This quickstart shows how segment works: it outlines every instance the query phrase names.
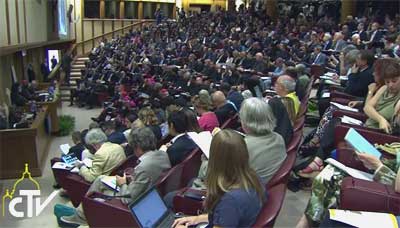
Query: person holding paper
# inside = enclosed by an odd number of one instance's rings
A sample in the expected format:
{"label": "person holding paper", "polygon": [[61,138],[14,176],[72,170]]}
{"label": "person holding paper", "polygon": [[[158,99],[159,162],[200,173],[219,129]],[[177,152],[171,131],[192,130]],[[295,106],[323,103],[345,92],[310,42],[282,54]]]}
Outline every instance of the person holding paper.
{"label": "person holding paper", "polygon": [[364,110],[365,114],[367,114],[369,118],[364,125],[368,127],[383,129],[386,133],[391,134],[391,122],[395,113],[398,113],[400,106],[400,63],[394,59],[390,59],[382,70],[383,80],[384,78],[385,85],[378,89],[375,95],[369,100],[365,103]]}
{"label": "person holding paper", "polygon": [[249,227],[254,224],[262,207],[266,203],[266,193],[263,186],[254,170],[249,167],[249,156],[244,139],[241,135],[232,130],[223,130],[215,135],[211,143],[209,164],[206,181],[207,191],[207,197],[205,201],[205,207],[209,213],[196,216],[185,217],[176,219],[172,227],[178,228],[192,226],[202,223],[208,223],[208,227]]}
{"label": "person holding paper", "polygon": [[[122,202],[126,205],[135,200],[143,193],[155,185],[161,174],[171,168],[168,156],[165,152],[156,149],[156,139],[152,131],[149,127],[134,129],[130,134],[128,138],[129,145],[134,148],[135,154],[138,158],[138,163],[136,167],[134,167],[133,173],[124,172],[123,176],[115,176],[116,180],[116,184],[119,188],[118,192],[103,183],[102,179],[107,176],[101,175],[93,182],[88,191],[88,193],[93,192],[100,192],[106,195],[120,197]],[[65,216],[61,217],[61,221],[71,224],[83,225],[86,224],[86,218],[81,204],[77,209],[75,214],[71,216]]]}
{"label": "person holding paper", "polygon": [[[311,140],[307,143],[301,146],[300,153],[305,156],[316,151],[315,159],[304,169],[298,174],[305,177],[315,176],[315,173],[321,171],[323,168],[323,160],[328,157],[333,149],[333,141],[334,129],[337,123],[340,123],[340,119],[333,119],[333,112],[339,108],[331,104],[324,114]],[[369,124],[372,123],[376,123],[373,118],[379,119],[379,117],[374,117],[374,110],[384,110],[392,113],[390,119],[394,116],[395,111],[394,102],[400,98],[400,97],[395,98],[386,98],[384,102],[377,103],[378,97],[376,96],[382,96],[383,91],[386,91],[387,86],[384,79],[392,77],[394,69],[398,69],[398,64],[396,60],[387,58],[388,59],[378,59],[374,65],[374,77],[375,83],[371,83],[368,87],[369,91],[365,101],[367,112],[364,113],[369,117],[365,125],[372,128],[379,128],[378,124]],[[396,86],[391,84],[392,90],[395,90]],[[376,102],[371,103],[372,99]],[[387,102],[392,101],[391,105]],[[374,104],[375,108],[370,106]],[[400,91],[400,86],[397,90]],[[379,94],[378,91],[382,91]],[[387,126],[386,124],[381,126]],[[391,80],[389,79],[385,81]]]}
{"label": "person holding paper", "polygon": [[94,154],[92,160],[93,160],[92,167],[88,168],[81,163],[77,163],[76,165],[79,169],[79,173],[85,180],[89,182],[93,182],[98,176],[102,175],[106,175],[110,174],[112,170],[124,160],[126,159],[125,153],[123,149],[120,145],[107,142],[107,137],[103,131],[98,128],[94,128],[96,129],[92,129],[86,134],[85,139],[86,144],[89,146],[89,150]]}
{"label": "person holding paper", "polygon": [[[312,186],[311,197],[305,210],[304,214],[295,228],[304,228],[313,226],[313,227],[321,222],[327,213],[327,209],[335,206],[340,196],[340,187],[344,177],[348,176],[348,174],[332,165],[328,164],[314,180]],[[388,185],[394,186],[396,192],[400,192],[400,174],[397,174],[400,170],[396,159],[392,160],[384,159],[381,160],[375,156],[364,153],[357,153],[358,158],[364,165],[367,168],[374,171],[373,181]]]}

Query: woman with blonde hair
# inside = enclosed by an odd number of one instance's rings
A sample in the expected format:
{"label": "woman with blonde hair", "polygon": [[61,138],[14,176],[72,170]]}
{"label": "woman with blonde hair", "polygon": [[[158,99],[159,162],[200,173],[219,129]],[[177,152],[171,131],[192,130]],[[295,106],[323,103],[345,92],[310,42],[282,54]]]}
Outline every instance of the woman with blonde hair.
{"label": "woman with blonde hair", "polygon": [[141,109],[140,109],[138,113],[138,119],[133,122],[132,127],[132,128],[136,129],[144,127],[149,127],[153,132],[156,137],[157,140],[161,140],[162,136],[161,131],[161,129],[159,125],[159,121],[154,111],[149,107],[145,107]]}
{"label": "woman with blonde hair", "polygon": [[219,124],[218,119],[215,113],[211,111],[210,110],[212,105],[211,98],[207,91],[201,91],[200,90],[199,95],[194,96],[192,100],[192,103],[197,113],[200,117],[198,120],[201,129],[205,131],[209,131],[212,132],[214,128],[219,127]]}
{"label": "woman with blonde hair", "polygon": [[206,184],[207,188],[207,196],[205,202],[205,208],[208,214],[186,217],[175,220],[173,227],[185,227],[202,223],[209,223],[209,227],[217,226],[220,227],[248,227],[254,224],[266,198],[266,192],[254,170],[249,167],[249,156],[245,142],[242,136],[233,130],[223,130],[215,135],[211,143],[210,152],[210,157],[207,172]]}

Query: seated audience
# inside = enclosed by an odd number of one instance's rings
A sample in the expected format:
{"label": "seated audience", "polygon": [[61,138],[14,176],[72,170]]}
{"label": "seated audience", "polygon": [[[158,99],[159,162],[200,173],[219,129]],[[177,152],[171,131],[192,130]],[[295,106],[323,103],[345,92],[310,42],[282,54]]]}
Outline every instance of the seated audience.
{"label": "seated audience", "polygon": [[281,99],[282,98],[274,97],[268,100],[269,107],[270,106],[276,120],[276,125],[273,131],[281,135],[285,142],[286,147],[290,143],[293,135],[293,128],[291,118],[287,111],[287,109],[284,105]]}
{"label": "seated audience", "polygon": [[298,95],[299,100],[303,100],[306,94],[308,85],[310,81],[310,79],[308,75],[306,73],[306,68],[304,64],[297,64],[295,67],[296,73],[297,73],[296,92],[297,97]]}
{"label": "seated audience", "polygon": [[[391,126],[400,108],[400,66],[398,61],[393,59],[383,59],[376,62],[374,74],[376,78],[378,86],[381,77],[385,84],[377,89],[377,86],[374,82],[369,85],[369,90],[366,100],[364,110],[368,117],[365,126],[373,128],[379,128],[383,130],[387,133],[391,133]],[[310,146],[302,147],[302,150],[309,150],[309,147],[318,148],[316,155],[313,161],[304,169],[300,173],[301,176],[306,177],[313,176],[323,169],[323,162],[330,154],[333,149],[334,125],[340,120],[332,120],[332,110],[323,117],[327,119],[321,121],[320,125],[310,142]]]}
{"label": "seated audience", "polygon": [[359,55],[356,60],[356,64],[351,68],[351,72],[348,78],[347,86],[344,90],[345,93],[358,97],[366,97],[368,90],[368,85],[374,82],[372,65],[373,67],[374,57],[371,51],[365,50],[361,50]]}
{"label": "seated audience", "polygon": [[98,176],[102,175],[106,175],[110,174],[112,170],[124,160],[126,159],[126,157],[123,149],[120,145],[108,142],[106,134],[99,128],[96,128],[91,130],[86,134],[85,139],[86,144],[89,148],[89,151],[94,154],[92,160],[92,167],[87,167],[81,163],[77,163],[76,165],[79,169],[79,173],[85,180],[89,182],[93,182]]}
{"label": "seated audience", "polygon": [[161,140],[162,136],[161,131],[161,129],[159,125],[159,121],[154,111],[149,107],[145,107],[141,109],[140,109],[138,113],[138,118],[135,122],[135,125],[138,126],[145,127],[149,127],[153,132],[156,137],[157,141]]}
{"label": "seated audience", "polygon": [[198,133],[202,131],[203,131],[200,126],[198,120],[197,116],[194,110],[193,110],[189,108],[183,108],[182,110],[185,115],[187,124],[187,132],[194,132]]}
{"label": "seated audience", "polygon": [[295,91],[296,83],[294,79],[287,75],[281,75],[277,80],[275,84],[275,89],[277,94],[281,97],[286,97],[290,98],[293,102],[295,113],[297,115],[299,110],[300,104],[300,102],[297,96]]}
{"label": "seated audience", "polygon": [[166,151],[169,157],[172,167],[178,164],[186,158],[186,156],[190,154],[197,146],[187,134],[188,130],[188,125],[186,116],[183,110],[171,113],[168,118],[169,134],[174,137],[167,145],[163,145],[160,149]]}
{"label": "seated audience", "polygon": [[[327,165],[322,171],[314,180],[310,199],[304,213],[296,227],[297,228],[315,227],[319,224],[327,213],[327,209],[337,205],[338,200],[340,196],[340,189],[341,183],[344,177],[349,176],[345,172],[331,165]],[[374,156],[364,153],[357,153],[358,158],[364,165],[367,168],[374,171],[373,180],[386,185],[392,185],[398,192],[399,178],[397,174],[399,170],[397,163],[394,168],[390,160],[384,159],[380,160]]]}
{"label": "seated audience", "polygon": [[70,147],[68,154],[69,155],[71,155],[79,159],[80,160],[82,160],[82,152],[86,149],[83,142],[84,140],[82,137],[82,136],[81,132],[77,131],[76,131],[72,133],[71,137],[74,144],[74,146]]}
{"label": "seated audience", "polygon": [[219,124],[222,125],[231,117],[238,111],[235,105],[230,101],[226,100],[226,98],[222,91],[217,91],[213,93],[211,97],[213,104],[215,108],[215,113],[218,119]]}
{"label": "seated audience", "polygon": [[192,102],[195,109],[197,113],[200,117],[198,120],[201,129],[205,131],[208,131],[212,132],[215,127],[219,127],[220,126],[216,115],[214,112],[210,111],[211,107],[211,99],[207,91],[204,92],[200,91],[199,95],[197,95],[192,98]]}
{"label": "seated audience", "polygon": [[206,180],[207,192],[207,197],[205,201],[205,207],[208,213],[196,216],[183,217],[175,220],[173,227],[177,228],[182,227],[194,226],[201,223],[207,223],[211,227],[250,227],[255,221],[266,199],[266,194],[263,186],[254,170],[249,167],[249,154],[247,150],[245,141],[241,135],[231,130],[222,130],[214,136],[210,149],[210,157]]}
{"label": "seated audience", "polygon": [[[100,192],[106,195],[113,196],[121,196],[121,201],[126,204],[134,201],[143,193],[155,185],[161,174],[171,168],[167,154],[164,152],[156,149],[156,139],[151,129],[147,127],[144,128],[136,129],[131,132],[128,140],[129,144],[134,150],[135,155],[137,156],[140,162],[135,167],[129,168],[134,170],[125,170],[123,176],[116,176],[116,183],[120,189],[117,193],[101,181],[105,176],[103,175],[97,177],[90,187],[87,193],[94,192]],[[86,220],[83,209],[79,206],[74,215],[61,217],[62,221],[68,224],[86,225]]]}
{"label": "seated audience", "polygon": [[240,119],[243,131],[246,133],[245,140],[249,154],[250,167],[258,174],[264,184],[268,182],[280,167],[286,157],[286,150],[285,143],[281,135],[273,131],[276,125],[276,120],[270,106],[264,101],[258,98],[248,98],[243,103],[240,112]]}
{"label": "seated audience", "polygon": [[126,139],[123,133],[116,130],[116,126],[114,121],[106,121],[102,126],[102,128],[104,132],[107,136],[108,141],[112,143],[118,144],[122,144],[126,142]]}

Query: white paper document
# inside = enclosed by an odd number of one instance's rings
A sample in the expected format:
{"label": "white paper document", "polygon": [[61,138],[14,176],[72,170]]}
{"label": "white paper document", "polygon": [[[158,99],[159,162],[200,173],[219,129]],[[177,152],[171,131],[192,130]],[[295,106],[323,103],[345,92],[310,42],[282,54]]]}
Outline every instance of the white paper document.
{"label": "white paper document", "polygon": [[373,181],[373,175],[359,170],[348,167],[336,160],[331,158],[329,158],[324,161],[342,170],[351,176],[355,178],[369,181]]}
{"label": "white paper document", "polygon": [[340,210],[334,209],[330,209],[329,212],[330,219],[351,225],[356,227],[363,228],[374,228],[378,227],[393,228],[398,228],[398,226],[396,218],[393,214],[385,213],[370,212],[358,211]]}
{"label": "white paper document", "polygon": [[199,133],[193,132],[189,132],[188,134],[191,138],[199,147],[207,158],[208,159],[209,157],[210,147],[212,139],[212,134],[208,131],[204,131]]}
{"label": "white paper document", "polygon": [[114,190],[119,191],[119,187],[117,185],[116,180],[116,176],[106,176],[102,178],[101,181],[106,185]]}
{"label": "white paper document", "polygon": [[333,105],[342,110],[354,112],[359,112],[359,110],[355,108],[354,108],[344,105],[334,102],[330,102],[331,105]]}
{"label": "white paper document", "polygon": [[67,165],[66,163],[62,162],[55,162],[52,167],[54,169],[70,170],[72,167]]}
{"label": "white paper document", "polygon": [[330,97],[330,93],[328,92],[324,92],[321,97],[324,98],[329,98]]}
{"label": "white paper document", "polygon": [[70,145],[68,144],[63,144],[59,146],[61,151],[62,151],[63,155],[64,153],[65,155],[69,153]]}
{"label": "white paper document", "polygon": [[357,119],[350,117],[346,116],[342,116],[344,117],[341,117],[341,122],[344,123],[355,125],[361,126],[363,123],[363,122]]}

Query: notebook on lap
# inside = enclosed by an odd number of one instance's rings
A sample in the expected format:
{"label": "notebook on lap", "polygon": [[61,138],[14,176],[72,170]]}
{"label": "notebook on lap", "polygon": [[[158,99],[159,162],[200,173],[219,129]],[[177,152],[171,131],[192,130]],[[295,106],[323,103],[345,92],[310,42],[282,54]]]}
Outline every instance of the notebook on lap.
{"label": "notebook on lap", "polygon": [[157,190],[153,188],[145,193],[137,200],[129,205],[129,208],[135,219],[140,228],[145,228],[168,227],[171,227],[173,223],[175,218],[173,212],[169,210],[162,199]]}

